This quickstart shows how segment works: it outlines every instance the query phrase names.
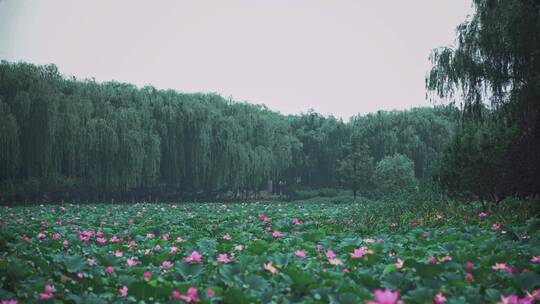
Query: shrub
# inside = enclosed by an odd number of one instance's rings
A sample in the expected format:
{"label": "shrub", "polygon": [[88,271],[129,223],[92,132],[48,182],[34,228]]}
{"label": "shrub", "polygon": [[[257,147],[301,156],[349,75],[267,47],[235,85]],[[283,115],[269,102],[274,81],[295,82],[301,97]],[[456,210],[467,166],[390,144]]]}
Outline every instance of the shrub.
{"label": "shrub", "polygon": [[399,194],[412,191],[416,188],[417,182],[414,173],[414,162],[406,156],[399,154],[395,154],[395,155],[383,158],[376,166],[374,174],[374,179],[376,187],[376,191],[379,196],[383,196]]}

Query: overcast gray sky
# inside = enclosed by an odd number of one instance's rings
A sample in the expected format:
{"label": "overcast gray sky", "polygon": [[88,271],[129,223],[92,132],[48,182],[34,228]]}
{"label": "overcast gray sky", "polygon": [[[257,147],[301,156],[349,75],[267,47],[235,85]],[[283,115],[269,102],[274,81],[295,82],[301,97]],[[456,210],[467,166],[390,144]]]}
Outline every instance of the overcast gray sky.
{"label": "overcast gray sky", "polygon": [[117,80],[143,86],[149,83],[159,88],[171,88],[184,92],[216,92],[239,101],[265,104],[270,108],[285,114],[305,112],[311,108],[322,114],[332,114],[346,119],[355,114],[371,112],[381,109],[400,109],[429,104],[425,97],[424,77],[429,67],[428,54],[433,47],[450,45],[454,42],[456,26],[472,13],[471,0],[374,0],[370,1],[348,0],[241,0],[223,1],[189,0],[163,1],[106,0],[77,1],[68,0],[0,0],[0,59],[40,64],[55,63],[62,73],[83,78],[95,77],[97,81]]}

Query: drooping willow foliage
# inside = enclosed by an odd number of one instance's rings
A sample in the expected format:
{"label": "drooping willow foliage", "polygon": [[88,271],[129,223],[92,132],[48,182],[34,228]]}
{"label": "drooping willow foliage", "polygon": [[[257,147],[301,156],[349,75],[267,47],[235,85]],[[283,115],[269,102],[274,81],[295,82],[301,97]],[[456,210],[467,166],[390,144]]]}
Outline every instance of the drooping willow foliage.
{"label": "drooping willow foliage", "polygon": [[456,46],[440,48],[433,51],[431,57],[433,65],[426,79],[426,89],[439,96],[450,97],[459,94],[464,101],[462,126],[446,152],[438,175],[444,187],[457,192],[469,191],[483,198],[490,198],[498,201],[509,195],[526,196],[540,194],[540,2],[535,0],[473,0],[474,14],[458,27]]}
{"label": "drooping willow foliage", "polygon": [[4,200],[23,200],[47,197],[53,199],[170,199],[199,197],[215,198],[221,195],[240,196],[267,188],[269,181],[273,181],[274,191],[298,186],[319,187],[335,187],[343,185],[338,176],[338,162],[350,154],[353,141],[367,145],[372,156],[377,161],[388,155],[402,153],[414,160],[417,178],[428,176],[432,162],[437,158],[451,134],[458,111],[453,105],[356,116],[349,124],[333,117],[324,117],[314,112],[285,116],[261,106],[235,102],[214,94],[184,94],[171,90],[158,90],[152,87],[138,88],[129,84],[115,82],[97,83],[91,80],[79,80],[61,75],[54,65],[38,66],[30,64],[1,62],[0,67],[0,195]]}

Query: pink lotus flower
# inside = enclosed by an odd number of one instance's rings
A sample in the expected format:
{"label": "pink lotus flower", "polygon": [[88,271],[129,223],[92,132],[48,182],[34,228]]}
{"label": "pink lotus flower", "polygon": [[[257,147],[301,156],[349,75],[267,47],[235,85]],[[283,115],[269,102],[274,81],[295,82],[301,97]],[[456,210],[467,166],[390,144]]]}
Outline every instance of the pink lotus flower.
{"label": "pink lotus flower", "polygon": [[69,246],[69,242],[66,240],[63,241],[63,246],[64,248],[68,248]]}
{"label": "pink lotus flower", "polygon": [[270,222],[270,219],[264,215],[262,214],[260,214],[258,215],[261,220],[266,223]]}
{"label": "pink lotus flower", "polygon": [[47,236],[45,232],[41,232],[39,234],[38,232],[37,238],[39,239],[43,239],[47,237],[45,236]]}
{"label": "pink lotus flower", "polygon": [[46,285],[44,289],[44,293],[40,293],[39,296],[39,300],[45,301],[46,300],[52,299],[54,297],[53,293],[55,292],[55,288],[54,285]]}
{"label": "pink lotus flower", "polygon": [[487,217],[487,213],[483,212],[479,212],[478,215],[479,218],[482,219],[486,218]]}
{"label": "pink lotus flower", "polygon": [[323,248],[322,245],[318,244],[316,247],[316,248],[319,253],[322,249]]}
{"label": "pink lotus flower", "polygon": [[123,252],[121,251],[117,251],[113,254],[117,257],[122,257],[123,256]]}
{"label": "pink lotus flower", "polygon": [[292,224],[295,225],[301,225],[302,223],[302,221],[296,218],[292,220]]}
{"label": "pink lotus flower", "polygon": [[195,302],[200,302],[200,299],[197,297],[198,291],[196,288],[190,287],[192,288],[189,288],[186,295],[181,294],[179,291],[173,291],[172,295],[172,299],[175,300],[180,300],[188,303]]}
{"label": "pink lotus flower", "polygon": [[499,230],[501,227],[502,226],[498,223],[494,223],[493,225],[492,223],[491,229],[494,230]]}
{"label": "pink lotus flower", "polygon": [[225,240],[230,241],[232,238],[228,233],[224,235],[223,238]]}
{"label": "pink lotus flower", "polygon": [[444,220],[444,216],[440,214],[437,214],[436,216],[436,220],[439,221],[443,221]]}
{"label": "pink lotus flower", "polygon": [[433,304],[445,304],[447,300],[442,293],[438,293],[433,299]]}
{"label": "pink lotus flower", "polygon": [[506,263],[496,263],[490,267],[494,270],[505,270],[507,267]]}
{"label": "pink lotus flower", "polygon": [[110,241],[108,242],[113,243],[119,243],[123,241],[123,239],[121,238],[119,238],[115,236],[114,236],[108,240]]}
{"label": "pink lotus flower", "polygon": [[395,264],[395,265],[397,269],[401,269],[402,268],[404,263],[403,260],[402,260],[398,258],[396,263]]}
{"label": "pink lotus flower", "polygon": [[9,299],[11,300],[2,300],[1,299],[0,304],[18,304],[18,302],[19,301],[15,300]]}
{"label": "pink lotus flower", "polygon": [[94,266],[96,264],[96,260],[92,258],[88,258],[90,259],[87,259],[87,262],[89,266]]}
{"label": "pink lotus flower", "polygon": [[165,234],[162,236],[162,240],[167,241],[169,240],[169,234]]}
{"label": "pink lotus flower", "polygon": [[95,235],[96,234],[92,231],[88,231],[84,230],[86,231],[82,231],[80,234],[84,236],[91,237]]}
{"label": "pink lotus flower", "polygon": [[399,224],[397,223],[392,223],[388,226],[391,228],[395,228],[399,227]]}
{"label": "pink lotus flower", "polygon": [[371,244],[377,242],[373,239],[371,238],[367,238],[362,241],[365,242],[367,244]]}
{"label": "pink lotus flower", "polygon": [[349,267],[348,269],[347,267],[343,269],[342,272],[345,273],[349,273],[350,272]]}
{"label": "pink lotus flower", "polygon": [[123,287],[119,289],[119,293],[120,297],[127,297],[128,293],[128,289],[127,286],[123,286]]}
{"label": "pink lotus flower", "polygon": [[428,263],[431,264],[437,264],[437,259],[435,257],[431,256],[428,258]]}
{"label": "pink lotus flower", "polygon": [[342,260],[338,258],[329,258],[328,261],[331,265],[340,265],[342,264]]}
{"label": "pink lotus flower", "polygon": [[452,261],[452,257],[448,255],[445,256],[440,260],[444,262],[448,261]]}
{"label": "pink lotus flower", "polygon": [[302,259],[306,258],[306,254],[305,251],[301,250],[297,250],[295,253],[296,256],[302,258]]}
{"label": "pink lotus flower", "polygon": [[185,262],[192,263],[201,263],[201,259],[202,257],[197,251],[193,251],[190,256],[183,259]]}
{"label": "pink lotus flower", "polygon": [[211,289],[209,289],[206,291],[206,295],[210,296],[214,296],[215,295],[215,291]]}
{"label": "pink lotus flower", "polygon": [[264,264],[263,265],[264,269],[272,273],[273,274],[277,273],[278,271],[278,269],[272,265],[271,261],[270,263]]}
{"label": "pink lotus flower", "polygon": [[164,268],[170,268],[174,266],[175,265],[171,262],[167,260],[166,260],[162,262],[161,267]]}
{"label": "pink lotus flower", "polygon": [[183,295],[178,291],[176,291],[176,290],[172,292],[171,298],[174,300],[183,300],[184,298],[184,297],[188,299],[189,300],[190,300],[189,297],[186,297]]}
{"label": "pink lotus flower", "polygon": [[26,242],[30,241],[30,238],[26,235],[25,234],[22,238],[22,240]]}
{"label": "pink lotus flower", "polygon": [[536,299],[535,298],[534,296],[530,294],[526,294],[524,297],[520,298],[519,299],[517,295],[511,294],[513,295],[505,296],[501,295],[500,299],[502,300],[497,304],[530,304],[534,303]]}
{"label": "pink lotus flower", "polygon": [[361,248],[356,248],[353,253],[350,253],[350,257],[353,259],[359,259],[363,257],[368,253],[368,252],[365,247],[359,247]]}
{"label": "pink lotus flower", "polygon": [[143,277],[145,281],[149,281],[152,277],[152,273],[147,271],[148,272],[144,272]]}
{"label": "pink lotus flower", "polygon": [[540,263],[540,255],[536,256],[533,256],[530,261],[533,263],[538,264],[536,263]]}
{"label": "pink lotus flower", "polygon": [[155,236],[153,233],[147,233],[146,236],[148,239],[152,239],[156,237]]}
{"label": "pink lotus flower", "polygon": [[519,300],[517,296],[516,295],[512,295],[506,296],[501,295],[500,300],[501,298],[501,301],[497,303],[502,304],[518,304]]}
{"label": "pink lotus flower", "polygon": [[53,239],[57,239],[61,238],[61,237],[60,233],[53,233],[52,236]]}
{"label": "pink lotus flower", "polygon": [[465,280],[471,282],[474,280],[473,274],[471,273],[467,273],[465,277]]}
{"label": "pink lotus flower", "polygon": [[382,289],[377,289],[374,291],[374,295],[375,301],[369,301],[366,303],[371,304],[397,304],[399,299],[400,295],[398,291],[394,292],[388,289],[380,290]]}
{"label": "pink lotus flower", "polygon": [[101,231],[99,231],[95,233],[95,236],[98,237],[104,237],[104,233]]}
{"label": "pink lotus flower", "polygon": [[535,300],[540,301],[540,289],[538,289],[534,290],[531,294],[531,295]]}
{"label": "pink lotus flower", "polygon": [[53,294],[41,293],[39,295],[39,300],[44,301],[48,300],[52,298],[53,298]]}
{"label": "pink lotus flower", "polygon": [[418,225],[418,223],[414,222],[412,224],[411,222],[411,227],[414,228],[416,228]]}
{"label": "pink lotus flower", "polygon": [[429,236],[427,233],[423,233],[421,236],[423,239],[427,239]]}
{"label": "pink lotus flower", "polygon": [[127,260],[127,265],[131,267],[136,266],[140,263],[135,259],[129,258]]}
{"label": "pink lotus flower", "polygon": [[472,272],[474,268],[474,266],[472,262],[468,261],[466,264],[465,269],[468,272]]}
{"label": "pink lotus flower", "polygon": [[276,230],[275,230],[272,235],[274,238],[279,238],[283,237],[282,233],[280,231]]}
{"label": "pink lotus flower", "polygon": [[169,249],[169,253],[171,254],[175,254],[179,252],[179,248],[172,246],[174,247],[170,247]]}
{"label": "pink lotus flower", "polygon": [[325,256],[329,259],[332,259],[336,257],[335,253],[331,250],[328,250],[325,255],[327,255]]}
{"label": "pink lotus flower", "polygon": [[227,254],[225,253],[223,254],[219,254],[217,258],[217,262],[219,263],[226,264],[230,262],[230,260]]}
{"label": "pink lotus flower", "polygon": [[106,272],[110,274],[112,274],[114,271],[114,267],[110,266],[109,265],[106,269]]}
{"label": "pink lotus flower", "polygon": [[45,289],[45,293],[50,294],[51,294],[55,292],[55,288],[54,285],[46,285],[44,291]]}

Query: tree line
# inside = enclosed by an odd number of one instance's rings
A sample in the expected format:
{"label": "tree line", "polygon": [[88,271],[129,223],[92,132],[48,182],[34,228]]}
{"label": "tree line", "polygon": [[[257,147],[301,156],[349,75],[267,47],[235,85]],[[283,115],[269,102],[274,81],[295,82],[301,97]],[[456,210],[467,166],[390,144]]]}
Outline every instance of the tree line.
{"label": "tree line", "polygon": [[54,65],[38,66],[26,63],[1,62],[0,69],[0,192],[4,200],[30,200],[39,198],[62,199],[177,199],[233,197],[247,197],[267,188],[270,180],[274,191],[285,192],[296,187],[348,187],[348,180],[357,178],[341,168],[360,146],[365,146],[368,156],[376,162],[395,154],[401,154],[413,160],[415,178],[427,179],[435,162],[451,135],[459,112],[454,105],[385,112],[353,117],[348,123],[334,117],[325,117],[312,111],[299,115],[282,115],[263,106],[232,101],[215,94],[185,94],[170,90],[159,90],[150,86],[139,88],[129,84],[114,82],[100,83],[63,76]]}
{"label": "tree line", "polygon": [[129,84],[114,82],[100,83],[63,76],[54,65],[36,66],[31,64],[1,62],[0,67],[0,196],[2,200],[28,200],[46,197],[57,199],[131,199],[245,198],[255,195],[272,183],[272,190],[281,193],[302,187],[313,188],[345,187],[360,195],[368,195],[375,190],[383,193],[411,189],[420,183],[432,183],[451,196],[473,198],[498,202],[509,196],[530,197],[540,195],[540,4],[534,0],[473,0],[474,13],[458,26],[455,45],[436,49],[430,55],[432,66],[426,77],[426,89],[432,96],[451,99],[458,96],[462,102],[401,111],[382,111],[366,115],[358,115],[346,122],[331,116],[325,117],[312,111],[299,115],[282,115],[263,106],[236,102],[214,94],[184,94],[171,90],[159,90],[150,86],[139,88]]}

